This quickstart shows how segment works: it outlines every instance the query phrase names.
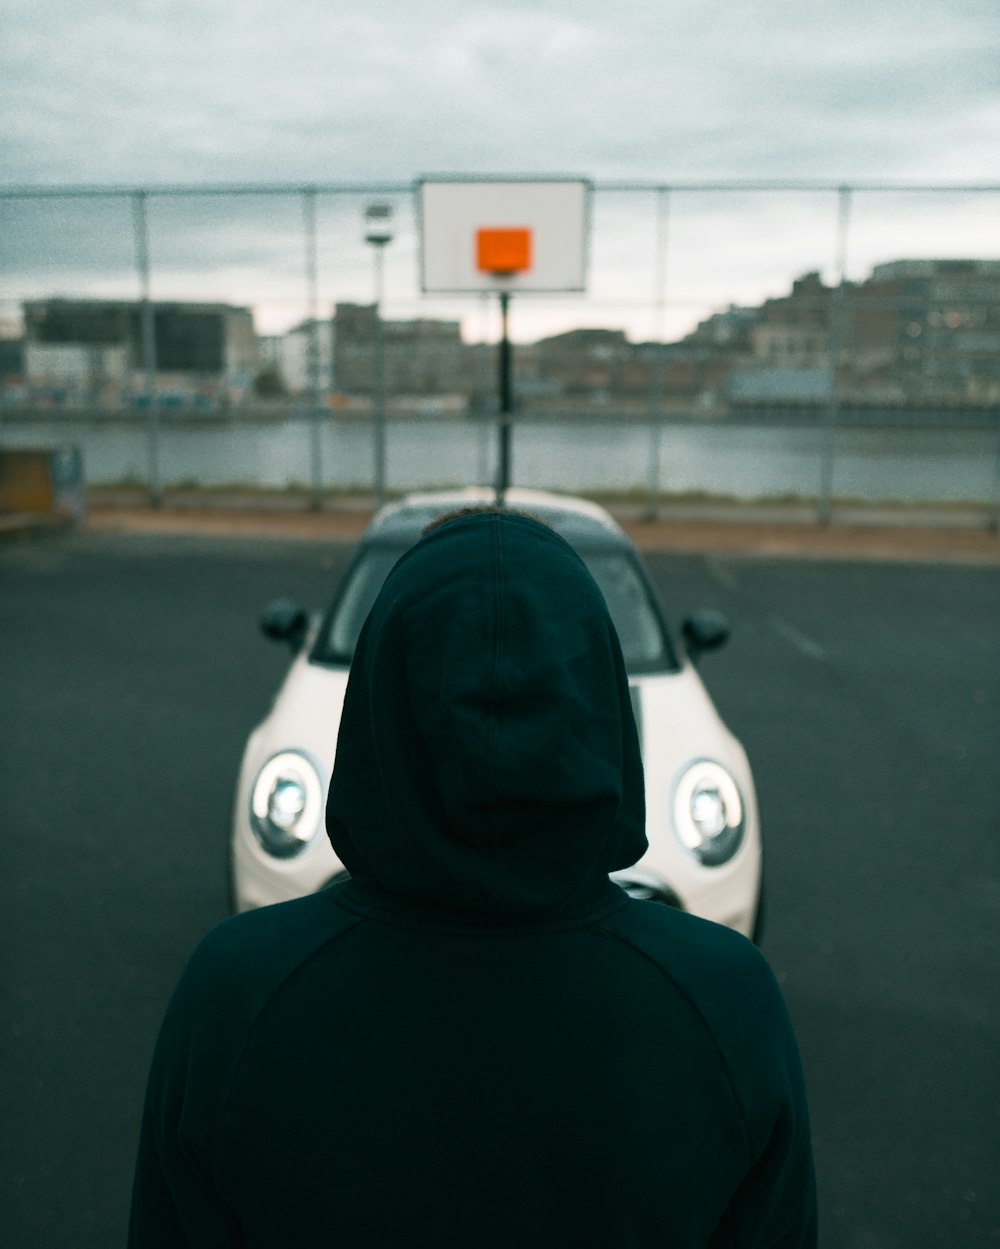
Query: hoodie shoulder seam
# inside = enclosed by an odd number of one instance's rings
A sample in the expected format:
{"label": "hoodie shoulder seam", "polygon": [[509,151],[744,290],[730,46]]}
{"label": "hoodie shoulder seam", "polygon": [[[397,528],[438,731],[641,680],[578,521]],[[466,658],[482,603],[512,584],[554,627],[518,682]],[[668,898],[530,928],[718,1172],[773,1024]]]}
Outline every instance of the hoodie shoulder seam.
{"label": "hoodie shoulder seam", "polygon": [[217,1178],[220,1174],[220,1160],[226,1133],[226,1128],[237,1085],[244,1066],[247,1053],[263,1018],[280,992],[310,963],[328,948],[364,921],[364,915],[355,915],[348,925],[335,934],[325,939],[300,959],[281,977],[255,1011],[250,1019],[230,1083],[219,1124],[219,1133],[213,1158],[213,1171]]}
{"label": "hoodie shoulder seam", "polygon": [[669,982],[685,1001],[709,1038],[718,1058],[726,1080],[726,1084],[737,1110],[743,1135],[748,1158],[752,1164],[754,1155],[749,1129],[741,1100],[736,1089],[734,1080],[724,1053],[713,1031],[703,1013],[687,991],[656,958],[636,944],[605,926],[603,922],[595,926],[606,936],[622,945],[652,965]]}

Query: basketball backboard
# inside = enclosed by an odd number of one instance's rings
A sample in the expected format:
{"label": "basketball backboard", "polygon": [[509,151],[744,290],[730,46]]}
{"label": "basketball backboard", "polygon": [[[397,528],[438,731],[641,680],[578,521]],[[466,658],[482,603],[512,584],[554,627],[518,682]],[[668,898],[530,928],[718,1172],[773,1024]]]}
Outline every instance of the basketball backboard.
{"label": "basketball backboard", "polygon": [[486,292],[580,293],[585,290],[589,226],[590,183],[583,179],[555,178],[515,179],[423,178],[418,185],[421,250],[421,288],[428,294],[460,294]]}

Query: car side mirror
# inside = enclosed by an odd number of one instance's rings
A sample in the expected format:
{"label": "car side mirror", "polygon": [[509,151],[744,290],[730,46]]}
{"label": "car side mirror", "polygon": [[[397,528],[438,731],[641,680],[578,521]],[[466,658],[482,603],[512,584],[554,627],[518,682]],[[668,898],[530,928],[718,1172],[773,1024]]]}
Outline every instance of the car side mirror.
{"label": "car side mirror", "polygon": [[265,636],[273,640],[287,642],[293,651],[297,653],[301,647],[309,627],[309,617],[305,610],[293,601],[286,599],[277,599],[268,604],[259,621],[260,627]]}
{"label": "car side mirror", "polygon": [[720,611],[704,607],[695,612],[684,620],[682,626],[682,634],[687,652],[692,662],[696,663],[703,652],[720,648],[729,638],[732,629],[728,620]]}

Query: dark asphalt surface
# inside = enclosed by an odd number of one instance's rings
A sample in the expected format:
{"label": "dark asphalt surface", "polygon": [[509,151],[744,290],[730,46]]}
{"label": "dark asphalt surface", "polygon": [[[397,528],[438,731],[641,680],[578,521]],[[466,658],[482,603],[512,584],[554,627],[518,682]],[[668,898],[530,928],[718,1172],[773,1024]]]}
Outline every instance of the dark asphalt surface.
{"label": "dark asphalt surface", "polygon": [[[913,1249],[1000,1244],[1000,577],[997,567],[860,563],[674,554],[648,557],[672,622],[694,607],[712,604],[729,614],[735,629],[729,648],[702,661],[703,676],[725,718],[744,741],[755,769],[765,830],[769,903],[764,947],[784,986],[800,1039],[811,1097],[825,1249]],[[3,834],[0,1048],[0,1243],[13,1249],[105,1249],[123,1242],[141,1098],[151,1047],[171,987],[197,938],[226,913],[225,856],[237,766],[248,729],[266,712],[289,656],[257,633],[256,616],[269,598],[287,594],[315,607],[329,598],[347,548],[307,541],[67,534],[0,543],[0,824]]]}

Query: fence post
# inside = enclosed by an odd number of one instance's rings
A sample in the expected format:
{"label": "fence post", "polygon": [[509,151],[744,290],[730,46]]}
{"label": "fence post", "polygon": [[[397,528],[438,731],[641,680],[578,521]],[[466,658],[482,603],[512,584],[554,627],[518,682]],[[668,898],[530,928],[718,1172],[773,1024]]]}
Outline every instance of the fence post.
{"label": "fence post", "polygon": [[317,235],[316,210],[317,191],[316,187],[307,187],[302,190],[305,236],[305,261],[307,285],[308,325],[308,367],[310,406],[312,496],[311,507],[315,510],[320,510],[322,502],[321,420],[319,359],[320,355],[319,330]]}
{"label": "fence post", "polygon": [[647,514],[648,519],[654,520],[658,518],[660,497],[660,461],[665,371],[664,347],[665,343],[666,279],[669,214],[669,190],[661,187],[656,194],[656,249],[654,267],[654,303],[655,309],[654,340],[655,360],[651,362],[650,389],[650,429]]}
{"label": "fence post", "polygon": [[818,522],[827,526],[831,520],[831,501],[834,466],[836,433],[839,422],[839,391],[838,376],[844,331],[844,303],[846,276],[846,259],[852,189],[842,185],[838,190],[838,206],[835,267],[837,285],[834,294],[829,336],[830,373],[826,415],[826,428],[822,456]]}
{"label": "fence post", "polygon": [[150,265],[148,239],[147,191],[139,190],[133,194],[133,219],[141,302],[141,334],[144,389],[147,406],[147,472],[151,502],[154,508],[162,508],[162,489],[159,456],[159,419],[156,382],[157,360],[155,322],[150,293]]}
{"label": "fence post", "polygon": [[375,288],[375,306],[373,372],[373,468],[375,503],[376,508],[382,508],[387,499],[386,392],[386,366],[385,331],[383,311],[384,295],[384,245],[375,245],[374,250]]}
{"label": "fence post", "polygon": [[994,469],[994,487],[993,504],[989,524],[989,531],[994,534],[1000,533],[1000,415],[998,415],[997,424],[997,440]]}

